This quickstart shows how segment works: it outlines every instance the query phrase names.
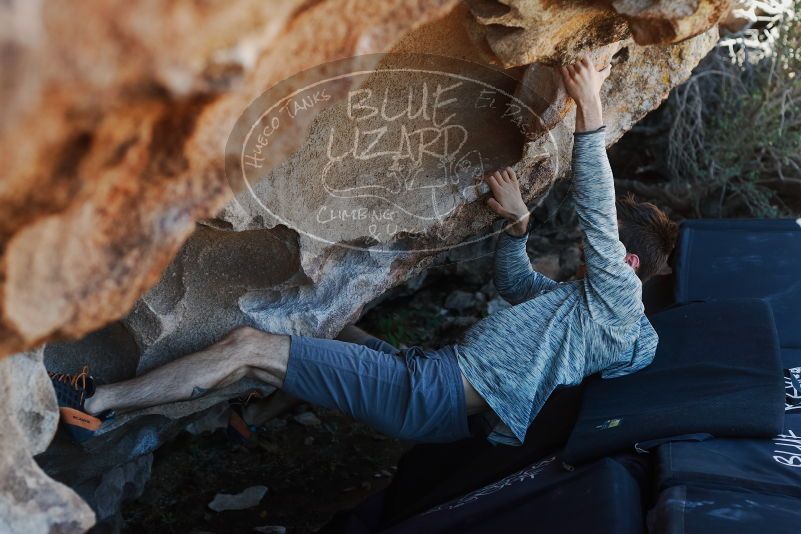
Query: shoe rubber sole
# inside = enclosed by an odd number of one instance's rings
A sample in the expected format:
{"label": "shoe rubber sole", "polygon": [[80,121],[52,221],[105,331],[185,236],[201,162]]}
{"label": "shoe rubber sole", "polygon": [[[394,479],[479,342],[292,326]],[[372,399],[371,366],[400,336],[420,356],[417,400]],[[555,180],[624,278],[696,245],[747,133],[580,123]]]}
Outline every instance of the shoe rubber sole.
{"label": "shoe rubber sole", "polygon": [[65,426],[73,440],[80,442],[85,441],[93,436],[100,427],[102,423],[101,419],[97,418],[77,409],[66,407],[59,408],[61,421]]}

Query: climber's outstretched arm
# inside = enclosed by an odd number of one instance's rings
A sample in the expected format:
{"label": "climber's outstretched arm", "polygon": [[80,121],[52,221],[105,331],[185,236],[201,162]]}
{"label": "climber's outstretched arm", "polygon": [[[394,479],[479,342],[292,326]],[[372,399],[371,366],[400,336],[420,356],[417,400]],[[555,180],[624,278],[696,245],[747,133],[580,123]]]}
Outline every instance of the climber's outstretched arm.
{"label": "climber's outstretched arm", "polygon": [[619,237],[613,174],[606,153],[600,89],[603,81],[609,76],[611,65],[599,72],[586,57],[575,64],[562,68],[562,77],[567,91],[576,103],[576,126],[573,151],[573,187],[577,213],[583,235],[587,274],[584,280],[586,305],[592,318],[604,324],[628,324],[638,321],[642,315],[641,284],[634,269],[626,262],[627,252]]}
{"label": "climber's outstretched arm", "polygon": [[511,167],[495,172],[486,177],[493,196],[487,200],[488,206],[509,223],[509,227],[500,235],[496,246],[494,283],[500,295],[505,299],[514,304],[530,299],[542,291],[553,288],[557,283],[551,279],[535,271],[532,267],[526,251],[526,243],[528,235],[529,211],[522,198],[518,179]]}

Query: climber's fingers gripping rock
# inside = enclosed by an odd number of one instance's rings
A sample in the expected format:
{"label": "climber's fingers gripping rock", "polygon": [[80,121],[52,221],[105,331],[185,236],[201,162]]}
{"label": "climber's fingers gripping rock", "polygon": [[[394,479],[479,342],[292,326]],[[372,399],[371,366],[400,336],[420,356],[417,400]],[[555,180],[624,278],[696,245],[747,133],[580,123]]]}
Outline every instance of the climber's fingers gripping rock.
{"label": "climber's fingers gripping rock", "polygon": [[492,195],[487,201],[488,206],[496,213],[508,221],[511,226],[506,230],[513,235],[522,235],[526,232],[528,225],[529,210],[522,198],[519,182],[515,173],[511,168],[507,168],[493,172],[484,178],[488,184]]}

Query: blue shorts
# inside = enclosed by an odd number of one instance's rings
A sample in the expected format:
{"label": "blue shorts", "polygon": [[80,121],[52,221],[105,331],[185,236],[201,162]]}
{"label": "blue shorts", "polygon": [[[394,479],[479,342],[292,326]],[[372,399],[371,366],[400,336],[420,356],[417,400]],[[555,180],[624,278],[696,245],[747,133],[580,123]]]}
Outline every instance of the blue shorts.
{"label": "blue shorts", "polygon": [[292,335],[289,356],[283,390],[288,394],[317,405],[338,410],[372,427],[383,434],[405,440],[421,442],[445,442],[458,440],[469,436],[467,417],[461,373],[452,346],[436,350],[427,350],[416,347],[400,350],[376,338],[368,338],[362,344]]}

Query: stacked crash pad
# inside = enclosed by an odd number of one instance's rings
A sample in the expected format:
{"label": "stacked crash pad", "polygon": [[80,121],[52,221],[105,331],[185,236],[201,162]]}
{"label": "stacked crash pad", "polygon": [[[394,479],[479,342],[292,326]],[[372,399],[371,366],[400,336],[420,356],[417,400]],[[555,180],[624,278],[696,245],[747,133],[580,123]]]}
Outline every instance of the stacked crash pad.
{"label": "stacked crash pad", "polygon": [[798,532],[801,524],[801,415],[788,415],[785,427],[782,433],[770,439],[721,438],[695,442],[671,442],[658,447],[657,456],[659,496],[656,504],[648,515],[651,533],[699,533],[718,532],[754,534]]}
{"label": "stacked crash pad", "polygon": [[641,489],[636,479],[623,463],[611,458],[605,458],[572,471],[565,471],[556,455],[541,460],[521,470],[413,517],[382,531],[391,534],[455,532],[465,533],[512,532],[587,532],[616,534],[641,533],[643,526]]}
{"label": "stacked crash pad", "polygon": [[738,298],[763,298],[772,308],[777,328],[782,357],[787,367],[801,367],[801,226],[797,220],[740,220],[715,219],[686,221],[681,227],[680,237],[675,254],[675,301],[680,304],[691,302]]}
{"label": "stacked crash pad", "polygon": [[717,437],[705,440],[670,441],[655,448],[658,497],[648,516],[649,531],[656,533],[696,533],[719,532],[753,534],[798,532],[801,524],[801,411],[799,407],[801,367],[801,228],[797,221],[691,221],[683,225],[676,261],[676,302],[681,303],[748,297],[761,299],[773,312],[784,379],[785,407],[782,432],[765,439]]}

